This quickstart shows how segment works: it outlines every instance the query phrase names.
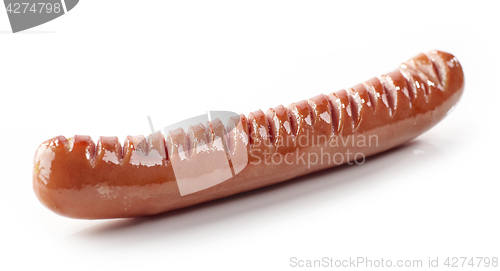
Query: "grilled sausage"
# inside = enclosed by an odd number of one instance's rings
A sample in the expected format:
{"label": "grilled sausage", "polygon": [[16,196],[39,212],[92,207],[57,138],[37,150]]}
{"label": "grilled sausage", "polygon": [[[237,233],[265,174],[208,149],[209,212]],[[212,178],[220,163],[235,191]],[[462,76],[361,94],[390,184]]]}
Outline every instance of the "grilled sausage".
{"label": "grilled sausage", "polygon": [[379,153],[407,142],[429,129],[446,116],[447,112],[457,103],[464,89],[464,78],[461,66],[453,55],[438,51],[432,51],[415,57],[402,64],[394,71],[349,88],[325,95],[320,95],[292,104],[288,107],[280,106],[270,109],[265,113],[260,110],[234,118],[225,126],[217,119],[207,123],[193,126],[186,132],[181,129],[171,131],[166,138],[160,133],[155,133],[146,138],[142,136],[129,137],[125,140],[123,148],[116,137],[101,137],[96,144],[87,136],[76,136],[69,139],[59,136],[42,143],[35,154],[33,180],[35,194],[44,205],[58,214],[75,218],[93,219],[118,218],[152,215],[217,199],[281,182],[316,171],[346,163],[360,163],[368,156]]}

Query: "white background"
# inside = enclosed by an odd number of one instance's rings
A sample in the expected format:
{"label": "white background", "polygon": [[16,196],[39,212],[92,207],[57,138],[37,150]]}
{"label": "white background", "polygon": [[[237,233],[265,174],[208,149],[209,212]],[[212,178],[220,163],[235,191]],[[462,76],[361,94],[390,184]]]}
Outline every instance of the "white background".
{"label": "white background", "polygon": [[[368,1],[343,3],[331,1],[91,1],[85,0],[63,17],[27,31],[12,35],[6,12],[0,11],[1,166],[0,175],[0,269],[81,270],[119,268],[123,270],[206,270],[273,270],[292,269],[290,258],[306,259],[365,257],[374,260],[422,259],[425,267],[429,258],[439,257],[441,267],[446,257],[500,257],[499,178],[499,69],[500,25],[498,6],[494,2],[472,1],[414,1],[403,4],[398,1]],[[150,115],[158,128],[212,110],[226,110],[244,113],[290,103],[347,87],[392,70],[408,58],[433,48],[453,53],[463,65],[466,80],[465,93],[455,110],[433,129],[403,147],[368,159],[364,165],[344,167],[324,171],[271,187],[180,211],[148,218],[88,221],[60,217],[41,205],[32,191],[32,159],[37,146],[45,140],[60,135],[88,134],[94,137],[116,135],[122,140],[129,134],[146,134],[150,131],[146,116]]]}

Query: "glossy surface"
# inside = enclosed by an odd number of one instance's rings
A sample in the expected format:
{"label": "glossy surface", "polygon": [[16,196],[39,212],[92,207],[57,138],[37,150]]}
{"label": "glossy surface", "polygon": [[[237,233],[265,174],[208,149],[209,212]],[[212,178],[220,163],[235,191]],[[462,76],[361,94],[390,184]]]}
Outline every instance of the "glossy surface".
{"label": "glossy surface", "polygon": [[[221,160],[222,150],[214,151],[214,135],[221,127],[212,123],[205,126],[192,127],[187,134],[180,130],[173,133],[165,140],[161,134],[152,135],[146,140],[142,137],[128,137],[122,148],[116,138],[102,138],[95,144],[88,136],[79,136],[69,139],[60,136],[42,143],[36,152],[33,176],[34,190],[41,202],[55,212],[69,217],[90,219],[127,217],[150,215],[181,208],[269,185],[354,160],[357,153],[364,157],[395,147],[421,134],[440,121],[459,99],[463,91],[464,81],[462,69],[456,58],[447,53],[433,51],[413,57],[394,71],[350,88],[295,103],[287,107],[279,106],[269,110],[265,113],[259,110],[227,125],[228,135],[223,138],[227,147],[226,154],[232,171],[238,174],[228,180],[192,194],[181,196],[172,164],[175,159],[180,158],[183,167],[192,168],[191,175],[186,177],[201,182],[227,174],[227,170],[213,170],[214,175],[203,177],[196,169],[212,167],[217,159]],[[202,142],[208,143],[208,150],[200,148]]]}

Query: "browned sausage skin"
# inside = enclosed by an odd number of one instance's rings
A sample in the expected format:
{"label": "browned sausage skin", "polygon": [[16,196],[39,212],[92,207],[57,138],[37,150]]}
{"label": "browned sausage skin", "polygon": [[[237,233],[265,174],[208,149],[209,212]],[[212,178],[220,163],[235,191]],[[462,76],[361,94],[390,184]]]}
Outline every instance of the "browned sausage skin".
{"label": "browned sausage skin", "polygon": [[[425,54],[420,54],[404,63],[396,70],[353,87],[325,95],[319,95],[286,107],[280,106],[270,109],[265,113],[259,110],[233,120],[226,127],[218,120],[191,128],[187,134],[181,130],[174,131],[165,139],[161,133],[152,134],[145,140],[143,136],[129,137],[125,140],[123,148],[116,137],[101,137],[96,146],[89,136],[77,136],[69,139],[59,136],[42,143],[35,154],[33,180],[35,194],[44,205],[58,214],[74,218],[95,219],[131,217],[156,214],[193,205],[274,184],[316,171],[352,161],[387,150],[408,141],[429,129],[442,119],[461,97],[464,87],[464,78],[461,66],[453,55],[438,51],[431,51]],[[176,178],[172,164],[188,169],[185,178],[193,183],[210,182],[210,178],[223,174],[219,168],[214,169],[215,175],[204,174],[204,169],[213,168],[214,163],[224,163],[226,156],[234,176],[200,191],[182,194],[181,187]],[[223,139],[226,147],[223,152],[216,148],[218,134]],[[182,154],[181,158],[182,149],[192,149]],[[205,151],[199,151],[206,144]]]}

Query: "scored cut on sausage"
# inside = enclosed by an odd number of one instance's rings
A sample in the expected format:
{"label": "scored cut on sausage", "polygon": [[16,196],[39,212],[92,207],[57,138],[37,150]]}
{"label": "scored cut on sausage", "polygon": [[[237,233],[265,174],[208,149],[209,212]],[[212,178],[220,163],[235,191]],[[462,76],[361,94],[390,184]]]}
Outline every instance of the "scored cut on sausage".
{"label": "scored cut on sausage", "polygon": [[63,216],[88,219],[120,218],[151,215],[182,208],[270,185],[338,165],[353,162],[400,145],[425,132],[445,117],[447,113],[459,100],[464,90],[464,75],[458,60],[451,54],[436,50],[420,54],[402,64],[395,70],[347,89],[297,102],[285,107],[281,105],[264,112],[260,110],[234,118],[225,126],[217,119],[207,123],[193,126],[186,132],[181,129],[171,131],[166,138],[160,132],[147,136],[128,136],[122,147],[117,137],[101,137],[96,145],[89,136],[77,136],[67,139],[61,135],[46,141],[39,146],[34,158],[33,185],[35,194],[46,207]]}

